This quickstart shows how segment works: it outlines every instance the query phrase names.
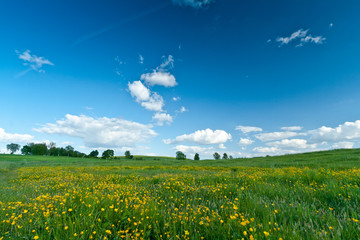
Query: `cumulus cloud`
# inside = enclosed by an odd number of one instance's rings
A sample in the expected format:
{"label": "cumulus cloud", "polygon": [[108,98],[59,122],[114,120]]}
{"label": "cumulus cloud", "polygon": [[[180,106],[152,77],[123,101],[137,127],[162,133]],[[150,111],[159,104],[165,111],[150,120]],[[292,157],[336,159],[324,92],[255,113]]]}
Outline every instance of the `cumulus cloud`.
{"label": "cumulus cloud", "polygon": [[157,93],[155,92],[151,92],[146,86],[145,87],[141,81],[135,81],[132,83],[128,82],[128,86],[130,93],[135,99],[142,106],[148,110],[153,111],[159,111],[157,112],[163,111],[162,109],[164,105],[164,101],[162,97]]}
{"label": "cumulus cloud", "polygon": [[28,66],[33,70],[40,72],[46,72],[42,69],[43,65],[54,65],[53,63],[43,57],[39,57],[35,55],[32,55],[30,50],[27,50],[22,53],[15,51],[18,54],[19,58],[20,59],[24,61],[24,65]]}
{"label": "cumulus cloud", "polygon": [[287,131],[285,132],[278,132],[262,133],[255,135],[256,138],[264,142],[265,141],[271,141],[283,139],[293,137],[301,134],[298,134],[300,133]]}
{"label": "cumulus cloud", "polygon": [[267,143],[268,146],[271,146],[276,147],[282,149],[313,149],[317,147],[317,145],[315,144],[308,144],[307,140],[303,139],[283,139],[280,141],[278,141]]}
{"label": "cumulus cloud", "polygon": [[130,91],[132,97],[136,98],[136,101],[139,102],[144,101],[148,101],[150,98],[150,91],[146,86],[145,87],[141,81],[135,81],[132,83],[128,82],[128,87]]}
{"label": "cumulus cloud", "polygon": [[183,6],[189,6],[195,8],[201,8],[206,6],[215,1],[213,0],[172,0],[172,2],[178,5]]}
{"label": "cumulus cloud", "polygon": [[241,146],[244,146],[251,145],[254,141],[250,139],[246,138],[242,138],[240,139],[238,144]]}
{"label": "cumulus cloud", "polygon": [[165,138],[164,143],[169,144],[179,143],[184,141],[188,142],[192,142],[205,145],[210,144],[221,144],[226,142],[232,138],[231,134],[227,133],[226,131],[220,130],[216,130],[214,131],[208,128],[209,129],[195,131],[194,133],[181,135],[182,136],[178,136],[174,139],[166,139]]}
{"label": "cumulus cloud", "polygon": [[93,118],[88,116],[82,115],[79,116],[67,114],[63,120],[59,120],[54,123],[48,123],[41,127],[33,130],[41,133],[65,135],[67,136],[81,138],[87,147],[91,147],[95,148],[100,147],[130,147],[135,145],[140,142],[144,142],[158,134],[152,129],[152,125],[147,125],[118,118],[109,118],[105,117],[99,118]]}
{"label": "cumulus cloud", "polygon": [[288,131],[298,131],[302,130],[302,127],[300,126],[291,126],[287,127],[281,127],[281,130]]}
{"label": "cumulus cloud", "polygon": [[253,148],[254,153],[255,152],[262,153],[276,153],[280,151],[281,150],[276,147],[257,147]]}
{"label": "cumulus cloud", "polygon": [[173,119],[171,115],[166,113],[160,113],[158,112],[157,114],[156,112],[152,118],[152,120],[157,122],[157,125],[162,126],[165,124],[163,123],[167,123],[168,125],[173,122]]}
{"label": "cumulus cloud", "polygon": [[260,132],[264,130],[263,129],[258,127],[248,126],[244,126],[240,125],[236,127],[235,130],[239,130],[244,133],[256,132]]}
{"label": "cumulus cloud", "polygon": [[145,81],[148,84],[152,86],[157,85],[168,87],[173,87],[177,85],[176,79],[175,79],[174,75],[173,75],[168,72],[166,72],[154,70],[152,73],[148,73],[144,74],[141,75],[141,80]]}
{"label": "cumulus cloud", "polygon": [[325,141],[330,142],[339,142],[343,141],[360,139],[360,120],[356,120],[355,122],[345,122],[344,124],[340,124],[339,126],[334,128],[323,126],[317,129],[309,131],[310,136],[310,140],[314,142],[321,142]]}
{"label": "cumulus cloud", "polygon": [[298,40],[298,44],[295,46],[299,47],[306,43],[323,44],[323,43],[326,39],[325,37],[319,36],[313,36],[310,34],[308,34],[309,30],[308,29],[306,30],[300,29],[295,32],[294,32],[288,37],[279,37],[275,40],[278,42],[280,42],[280,46],[289,44],[290,42]]}
{"label": "cumulus cloud", "polygon": [[31,141],[35,138],[33,136],[26,134],[21,134],[13,133],[15,134],[10,133],[6,133],[4,129],[0,128],[0,142],[11,143],[11,142],[16,143],[26,143]]}

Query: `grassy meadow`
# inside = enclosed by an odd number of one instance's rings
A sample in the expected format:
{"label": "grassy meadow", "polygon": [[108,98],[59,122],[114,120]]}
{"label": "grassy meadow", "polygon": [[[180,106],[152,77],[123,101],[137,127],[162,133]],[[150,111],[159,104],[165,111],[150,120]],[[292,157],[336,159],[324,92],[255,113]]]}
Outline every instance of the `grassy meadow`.
{"label": "grassy meadow", "polygon": [[172,158],[136,156],[138,160],[112,159],[114,160],[37,156],[0,155],[0,240],[13,239],[263,239],[360,239],[360,149],[340,150],[271,157],[245,159],[194,161],[189,160],[179,161]]}

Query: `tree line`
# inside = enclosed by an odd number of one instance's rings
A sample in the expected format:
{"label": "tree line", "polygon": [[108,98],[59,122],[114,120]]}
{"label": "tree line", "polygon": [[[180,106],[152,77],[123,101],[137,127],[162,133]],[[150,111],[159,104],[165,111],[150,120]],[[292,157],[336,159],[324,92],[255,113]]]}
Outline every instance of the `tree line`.
{"label": "tree line", "polygon": [[[12,154],[20,150],[21,154],[26,155],[40,155],[57,156],[78,157],[85,158],[83,157],[92,158],[97,158],[99,155],[99,151],[95,150],[91,151],[88,155],[84,153],[80,152],[76,150],[70,145],[63,147],[56,147],[56,143],[52,142],[50,144],[42,143],[29,143],[21,148],[20,144],[13,143],[7,144],[7,149]],[[114,150],[108,149],[102,153],[101,158],[105,159],[114,158]],[[125,158],[131,159],[134,157],[130,153],[130,151],[125,151]]]}
{"label": "tree line", "polygon": [[[176,159],[179,160],[185,160],[187,159],[185,154],[181,151],[177,151],[176,154]],[[230,155],[229,157],[227,154],[228,153],[224,153],[222,157],[222,159],[226,160],[227,159],[232,159],[234,158]],[[219,153],[215,152],[213,155],[213,156],[215,160],[219,160],[221,157]],[[200,160],[200,158],[199,153],[195,153],[194,158],[194,160]]]}

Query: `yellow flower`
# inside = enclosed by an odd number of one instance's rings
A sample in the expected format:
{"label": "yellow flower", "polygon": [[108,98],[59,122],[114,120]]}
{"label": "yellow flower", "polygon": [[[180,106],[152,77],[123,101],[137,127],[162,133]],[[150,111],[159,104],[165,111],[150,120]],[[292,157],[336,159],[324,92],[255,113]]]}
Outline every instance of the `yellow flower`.
{"label": "yellow flower", "polygon": [[64,230],[67,230],[68,228],[68,226],[66,226],[65,225]]}
{"label": "yellow flower", "polygon": [[189,235],[189,233],[186,229],[185,231],[185,235]]}
{"label": "yellow flower", "polygon": [[77,233],[74,233],[74,237],[78,236],[77,235]]}
{"label": "yellow flower", "polygon": [[242,233],[246,236],[247,235],[247,231],[245,231]]}
{"label": "yellow flower", "polygon": [[39,239],[39,236],[35,236],[34,238],[35,240]]}
{"label": "yellow flower", "polygon": [[110,235],[112,234],[110,230],[106,230],[105,232]]}
{"label": "yellow flower", "polygon": [[269,232],[263,231],[265,232],[263,232],[266,237],[269,235]]}
{"label": "yellow flower", "polygon": [[71,207],[70,209],[68,209],[69,212],[73,212],[72,211]]}

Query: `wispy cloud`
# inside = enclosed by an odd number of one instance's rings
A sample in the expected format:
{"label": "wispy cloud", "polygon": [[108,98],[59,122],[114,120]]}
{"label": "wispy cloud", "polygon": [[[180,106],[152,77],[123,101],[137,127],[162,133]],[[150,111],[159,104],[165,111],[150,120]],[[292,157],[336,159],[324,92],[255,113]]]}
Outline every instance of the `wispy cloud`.
{"label": "wispy cloud", "polygon": [[240,125],[236,127],[235,130],[238,130],[244,133],[257,132],[262,132],[263,130],[262,128],[251,126],[244,126]]}
{"label": "wispy cloud", "polygon": [[195,8],[200,8],[208,6],[211,3],[215,1],[213,0],[172,0],[173,3],[182,6],[189,6]]}
{"label": "wispy cloud", "polygon": [[142,64],[144,63],[144,58],[140,53],[139,55],[139,63]]}
{"label": "wispy cloud", "polygon": [[88,40],[92,39],[109,31],[117,28],[124,24],[131,22],[138,19],[154,13],[163,9],[169,5],[169,3],[166,3],[159,5],[142,12],[133,16],[128,17],[123,19],[117,23],[115,24],[110,25],[98,30],[88,34],[81,37],[72,44],[72,46],[76,46]]}
{"label": "wispy cloud", "polygon": [[291,42],[296,41],[299,43],[295,46],[297,47],[301,47],[302,46],[306,43],[323,44],[326,39],[325,37],[321,36],[315,36],[315,37],[310,34],[309,33],[309,29],[306,30],[300,29],[295,32],[294,32],[288,37],[279,37],[275,40],[280,43],[280,46],[289,44]]}
{"label": "wispy cloud", "polygon": [[157,112],[157,114],[156,112],[152,118],[152,120],[157,122],[157,125],[161,126],[165,125],[163,124],[165,123],[169,125],[173,122],[173,119],[171,115],[166,113],[161,113]]}
{"label": "wispy cloud", "polygon": [[43,65],[55,65],[47,59],[43,57],[39,57],[33,54],[32,55],[30,50],[27,50],[22,53],[18,52],[20,51],[15,50],[15,51],[18,55],[20,57],[18,58],[24,61],[24,65],[31,67],[27,70],[25,70],[25,73],[31,70],[33,70],[39,72],[44,72],[46,71],[42,69]]}

